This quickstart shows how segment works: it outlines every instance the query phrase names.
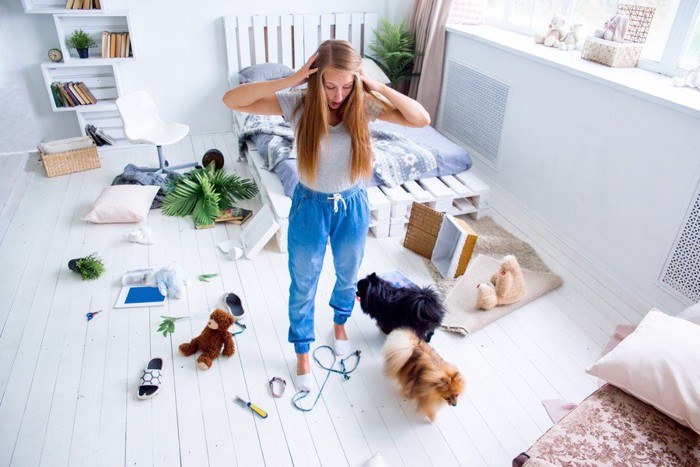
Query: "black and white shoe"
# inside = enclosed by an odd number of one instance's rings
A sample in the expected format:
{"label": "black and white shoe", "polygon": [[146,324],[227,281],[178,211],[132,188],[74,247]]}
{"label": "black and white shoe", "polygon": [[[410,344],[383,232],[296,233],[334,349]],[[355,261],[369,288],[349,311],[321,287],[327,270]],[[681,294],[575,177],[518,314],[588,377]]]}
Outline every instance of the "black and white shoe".
{"label": "black and white shoe", "polygon": [[222,298],[222,302],[224,309],[230,313],[235,317],[237,321],[241,321],[245,317],[245,312],[242,305],[241,299],[234,293],[226,293]]}

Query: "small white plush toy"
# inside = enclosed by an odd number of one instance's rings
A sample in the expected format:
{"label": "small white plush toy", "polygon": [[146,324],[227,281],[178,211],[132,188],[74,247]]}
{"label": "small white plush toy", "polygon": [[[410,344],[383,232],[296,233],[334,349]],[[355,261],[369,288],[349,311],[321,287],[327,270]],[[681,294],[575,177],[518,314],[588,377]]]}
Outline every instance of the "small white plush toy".
{"label": "small white plush toy", "polygon": [[549,47],[558,47],[560,42],[565,36],[563,29],[566,23],[565,18],[559,14],[555,14],[552,18],[547,32],[546,34],[536,33],[534,36],[535,43],[542,44]]}
{"label": "small white plush toy", "polygon": [[699,65],[692,69],[691,69],[685,77],[673,77],[673,85],[678,87],[685,86],[692,87],[696,88],[700,90],[700,55],[698,58]]}
{"label": "small white plush toy", "polygon": [[155,238],[150,227],[144,226],[132,230],[126,234],[127,239],[132,242],[144,244],[149,245],[156,243]]}
{"label": "small white plush toy", "polygon": [[629,22],[629,18],[627,14],[623,13],[617,13],[617,14],[605,22],[603,30],[596,30],[594,34],[596,37],[611,41],[622,42],[626,34]]}
{"label": "small white plush toy", "polygon": [[559,44],[559,49],[567,51],[570,50],[575,50],[580,48],[580,35],[579,33],[582,26],[580,23],[572,25],[569,31],[564,38]]}
{"label": "small white plush toy", "polygon": [[164,267],[152,274],[147,281],[147,285],[158,287],[159,291],[163,296],[167,296],[171,298],[180,298],[184,295],[187,283],[187,274],[182,266],[177,263]]}

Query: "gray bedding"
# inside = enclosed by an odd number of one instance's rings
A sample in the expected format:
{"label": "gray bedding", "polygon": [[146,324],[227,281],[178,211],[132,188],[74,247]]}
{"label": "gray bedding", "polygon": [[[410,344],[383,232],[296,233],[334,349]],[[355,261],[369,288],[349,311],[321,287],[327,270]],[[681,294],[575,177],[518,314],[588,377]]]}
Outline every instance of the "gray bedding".
{"label": "gray bedding", "polygon": [[[460,173],[471,168],[472,160],[466,150],[451,141],[429,126],[424,128],[410,128],[385,122],[377,121],[370,124],[373,145],[374,173],[371,179],[367,182],[368,186],[384,185],[393,186],[409,180]],[[292,146],[293,135],[288,125],[279,117],[270,117],[250,116],[239,133],[239,143],[244,150],[247,139],[252,141],[268,167],[280,178],[286,195],[291,197],[298,180],[295,156]]]}

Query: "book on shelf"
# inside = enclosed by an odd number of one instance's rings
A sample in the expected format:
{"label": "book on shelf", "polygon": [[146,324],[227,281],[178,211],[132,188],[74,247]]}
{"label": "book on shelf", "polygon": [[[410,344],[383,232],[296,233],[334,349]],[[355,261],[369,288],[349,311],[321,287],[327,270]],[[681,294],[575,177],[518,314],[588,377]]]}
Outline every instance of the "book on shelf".
{"label": "book on shelf", "polygon": [[102,58],[108,58],[109,55],[108,50],[109,52],[109,32],[107,31],[103,31],[101,35],[102,39],[101,46],[101,52]]}
{"label": "book on shelf", "polygon": [[97,100],[87,87],[83,82],[52,82],[50,87],[56,107],[73,107],[81,105],[89,105],[97,103]]}

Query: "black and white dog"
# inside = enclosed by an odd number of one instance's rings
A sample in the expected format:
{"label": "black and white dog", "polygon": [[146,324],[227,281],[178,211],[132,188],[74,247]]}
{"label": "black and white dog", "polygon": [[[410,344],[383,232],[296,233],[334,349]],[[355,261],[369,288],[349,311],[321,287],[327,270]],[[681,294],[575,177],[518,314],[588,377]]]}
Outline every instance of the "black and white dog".
{"label": "black and white dog", "polygon": [[356,295],[359,299],[363,311],[376,321],[379,328],[386,334],[398,328],[410,328],[423,340],[429,342],[436,328],[440,325],[445,313],[442,302],[436,291],[428,286],[422,288],[417,286],[401,287],[395,286],[372,273],[358,282]]}

